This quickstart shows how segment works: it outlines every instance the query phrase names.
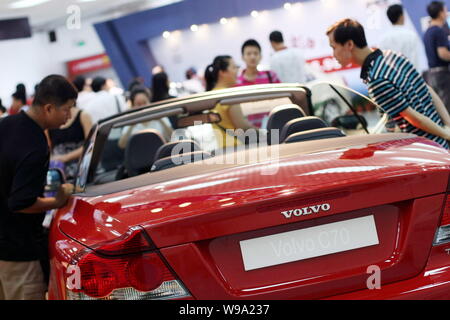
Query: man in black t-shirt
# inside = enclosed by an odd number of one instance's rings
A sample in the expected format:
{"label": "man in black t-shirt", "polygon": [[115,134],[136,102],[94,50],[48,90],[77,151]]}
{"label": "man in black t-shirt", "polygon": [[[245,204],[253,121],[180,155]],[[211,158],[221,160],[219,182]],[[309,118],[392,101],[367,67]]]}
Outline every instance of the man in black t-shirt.
{"label": "man in black t-shirt", "polygon": [[425,74],[425,78],[428,83],[436,92],[440,96],[448,111],[450,111],[450,90],[448,90],[448,85],[450,82],[450,49],[449,36],[448,31],[443,27],[446,25],[447,13],[447,9],[443,2],[437,1],[433,1],[428,5],[427,10],[429,15],[432,19],[429,27],[424,35],[424,43],[428,61],[429,69]]}
{"label": "man in black t-shirt", "polygon": [[44,130],[54,128],[58,128],[70,119],[70,109],[74,106],[77,96],[77,92],[73,85],[62,76],[52,75],[42,79],[32,105],[29,110],[3,119],[0,123],[0,187],[0,300],[37,299],[45,299],[46,286],[40,261],[47,259],[47,240],[44,234],[42,224],[46,211],[64,206],[73,190],[73,186],[69,184],[62,184],[55,197],[43,197],[49,162],[49,149]]}

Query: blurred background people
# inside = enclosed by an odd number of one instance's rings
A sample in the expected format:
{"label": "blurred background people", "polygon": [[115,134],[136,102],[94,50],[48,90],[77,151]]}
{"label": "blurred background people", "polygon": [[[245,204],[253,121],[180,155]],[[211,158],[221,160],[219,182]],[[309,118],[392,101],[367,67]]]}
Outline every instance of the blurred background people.
{"label": "blurred background people", "polygon": [[137,77],[133,78],[128,85],[128,87],[127,91],[131,94],[131,92],[135,89],[140,88],[138,89],[145,88],[145,86],[144,79],[141,77]]}
{"label": "blurred background people", "polygon": [[[152,90],[151,88],[152,96],[152,103],[174,98],[176,97],[169,94],[170,82],[168,76],[165,72],[160,72],[153,75],[152,80]],[[173,129],[178,129],[177,120],[177,116],[171,116],[169,118],[171,125]]]}
{"label": "blurred background people", "polygon": [[276,73],[272,71],[260,71],[257,69],[262,57],[261,52],[261,47],[257,41],[253,39],[248,39],[250,40],[245,41],[241,48],[242,58],[246,64],[246,68],[242,71],[241,75],[237,79],[237,85],[244,85],[265,84],[270,83],[281,83]]}
{"label": "blurred background people", "polygon": [[77,107],[74,107],[70,109],[71,117],[69,121],[58,129],[49,129],[48,134],[50,139],[51,149],[51,160],[61,162],[64,164],[64,171],[67,181],[72,183],[75,177],[79,158],[81,157],[84,143],[92,127],[92,121],[90,115]]}
{"label": "blurred background people", "polygon": [[34,89],[34,93],[28,98],[27,103],[28,106],[31,106],[38,90],[39,84],[38,82],[36,85],[35,83]]}
{"label": "blurred background people", "polygon": [[227,55],[216,56],[212,64],[208,65],[206,68],[204,77],[206,82],[206,91],[216,90],[221,89],[230,88],[236,86],[237,76],[238,67],[231,56]]}
{"label": "blurred background people", "polygon": [[279,31],[274,31],[269,34],[269,39],[272,47],[275,52],[272,55],[270,61],[270,67],[277,75],[282,82],[293,83],[306,83],[306,75],[305,60],[303,54],[297,48],[288,48],[284,43],[284,39],[282,33]]}
{"label": "blurred background people", "polygon": [[132,108],[137,108],[150,105],[151,101],[151,93],[149,89],[142,87],[137,87],[131,91],[130,98],[132,104]]}
{"label": "blurred background people", "polygon": [[176,97],[169,95],[170,84],[168,76],[165,72],[161,72],[154,74],[152,78],[152,92],[153,96],[151,102],[156,102],[168,99],[174,98]]}
{"label": "blurred background people", "polygon": [[198,75],[197,76],[197,72],[195,68],[192,67],[187,70],[186,69],[185,75],[186,79],[182,84],[184,90],[184,94],[188,95],[193,94],[200,93],[205,91],[202,81]]}
{"label": "blurred background people", "polygon": [[93,123],[96,123],[100,120],[112,116],[126,110],[126,104],[124,98],[121,96],[112,94],[109,92],[110,88],[108,83],[106,79],[102,77],[95,77],[92,82],[91,86],[95,96],[87,103],[83,109],[90,114]]}
{"label": "blurred background people", "polygon": [[131,99],[131,94],[134,90],[141,89],[145,90],[148,92],[151,102],[152,95],[151,90],[146,88],[143,77],[134,77],[129,83],[126,91],[125,94],[127,105],[127,107],[132,108],[133,105]]}
{"label": "blurred background people", "polygon": [[[252,128],[254,128],[246,119],[239,105],[223,105],[219,103],[211,111],[220,114],[221,120],[218,124],[213,124],[214,131],[218,142],[218,148],[223,148],[235,146],[243,144],[238,138],[227,134],[227,129],[234,130],[239,128],[245,130]],[[206,87],[207,91],[230,88],[236,86],[238,67],[231,56],[225,55],[217,56],[210,65],[206,68],[205,73]]]}
{"label": "blurred background people", "polygon": [[450,111],[450,91],[448,87],[450,83],[450,47],[448,31],[444,28],[447,18],[447,9],[443,2],[437,1],[432,1],[427,8],[428,13],[431,18],[431,22],[429,27],[426,31],[423,38],[429,67],[424,76],[428,84],[432,87],[442,100],[448,111]]}
{"label": "blurred background people", "polygon": [[84,109],[85,107],[89,102],[91,100],[95,97],[95,93],[93,92],[91,87],[92,79],[88,78],[87,80],[84,76],[77,76],[73,81],[73,83],[77,89],[78,90],[77,107],[81,109]]}
{"label": "blurred background people", "polygon": [[147,106],[151,103],[150,100],[151,94],[149,89],[140,87],[138,87],[132,90],[130,96],[131,103],[131,106],[133,109]]}
{"label": "blurred background people", "polygon": [[121,87],[117,86],[117,85],[113,79],[109,78],[105,80],[106,81],[109,93],[114,94],[112,95],[122,96],[124,95],[124,91]]}
{"label": "blurred background people", "polygon": [[[166,141],[170,141],[173,130],[172,129],[171,124],[168,118],[165,117],[157,120],[153,120],[126,127],[123,134],[120,138],[118,144],[121,149],[125,149],[125,148],[130,136],[142,130],[147,129],[154,129],[158,131],[164,137]],[[133,109],[150,105],[150,93],[148,89],[142,88],[136,88],[131,92],[130,97]]]}
{"label": "blurred background people", "polygon": [[22,110],[27,111],[27,97],[25,85],[21,83],[20,83],[16,86],[16,90],[12,95],[12,103],[9,109],[9,113],[10,115],[14,115],[18,113]]}
{"label": "blurred background people", "polygon": [[402,54],[407,57],[418,70],[420,70],[419,55],[419,49],[421,48],[422,44],[417,34],[413,31],[405,27],[405,18],[402,5],[398,4],[395,4],[388,7],[387,14],[388,18],[392,24],[392,28],[386,31],[380,42],[379,48],[383,50],[391,50]]}
{"label": "blurred background people", "polygon": [[165,72],[164,68],[160,65],[157,65],[153,67],[152,70],[152,75],[159,74],[157,73]]}
{"label": "blurred background people", "polygon": [[6,107],[3,106],[2,101],[0,98],[0,119],[1,119],[7,116],[8,114]]}

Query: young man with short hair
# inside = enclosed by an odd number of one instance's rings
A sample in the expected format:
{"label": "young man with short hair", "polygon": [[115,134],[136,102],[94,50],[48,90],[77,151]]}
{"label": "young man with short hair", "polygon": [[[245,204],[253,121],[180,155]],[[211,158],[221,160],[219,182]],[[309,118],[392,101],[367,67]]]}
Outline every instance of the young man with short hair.
{"label": "young man with short hair", "polygon": [[6,118],[0,124],[0,134],[3,138],[0,142],[0,300],[14,300],[45,299],[46,285],[41,263],[48,263],[47,251],[48,243],[42,225],[46,211],[64,206],[73,190],[73,186],[69,184],[62,184],[55,197],[43,197],[49,163],[49,150],[45,129],[59,128],[70,119],[70,109],[74,106],[77,96],[77,91],[73,85],[62,76],[52,75],[43,79],[40,83],[32,105],[29,110]]}
{"label": "young man with short hair", "polygon": [[450,51],[449,34],[444,28],[447,18],[447,9],[443,2],[439,1],[433,1],[428,5],[427,10],[431,20],[430,26],[425,33],[423,37],[429,68],[425,75],[427,81],[440,97],[448,110],[450,110],[450,91],[448,88],[450,81]]}
{"label": "young man with short hair", "polygon": [[445,148],[449,148],[448,141],[450,137],[450,129],[445,127],[441,119],[440,113],[449,117],[445,110],[437,110],[433,102],[432,97],[424,80],[410,62],[402,56],[390,51],[374,50],[368,47],[363,26],[354,20],[344,19],[337,22],[328,29],[326,34],[329,38],[329,43],[333,50],[333,55],[342,66],[346,66],[352,63],[362,66],[361,77],[368,86],[370,96],[396,123],[402,131],[422,136],[436,142]]}
{"label": "young man with short hair", "polygon": [[270,64],[271,70],[276,72],[281,81],[285,83],[306,83],[306,65],[304,57],[300,50],[296,48],[289,48],[285,45],[283,36],[280,31],[274,31],[269,34],[269,39],[274,52],[271,57]]}
{"label": "young man with short hair", "polygon": [[261,51],[261,46],[255,39],[250,39],[245,41],[241,48],[242,58],[246,64],[246,68],[242,71],[241,75],[237,79],[237,85],[241,86],[258,84],[277,83],[281,83],[276,73],[272,71],[259,71],[257,68],[262,58]]}

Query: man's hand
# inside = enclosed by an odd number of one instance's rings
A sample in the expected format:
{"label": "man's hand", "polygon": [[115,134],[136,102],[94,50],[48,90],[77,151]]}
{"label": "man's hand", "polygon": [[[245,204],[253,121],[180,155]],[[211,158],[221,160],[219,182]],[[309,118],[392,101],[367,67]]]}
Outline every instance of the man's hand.
{"label": "man's hand", "polygon": [[49,160],[55,161],[59,161],[64,163],[68,162],[67,161],[66,155],[54,155],[56,156],[51,156],[51,159]]}
{"label": "man's hand", "polygon": [[64,206],[67,202],[71,194],[73,193],[74,189],[74,185],[67,183],[66,184],[62,184],[59,188],[55,197],[58,208],[60,208]]}
{"label": "man's hand", "polygon": [[35,203],[29,207],[19,211],[19,212],[24,213],[31,213],[29,214],[37,213],[41,213],[48,210],[57,209],[65,206],[75,187],[71,184],[62,184],[59,188],[55,197],[41,197],[37,198]]}

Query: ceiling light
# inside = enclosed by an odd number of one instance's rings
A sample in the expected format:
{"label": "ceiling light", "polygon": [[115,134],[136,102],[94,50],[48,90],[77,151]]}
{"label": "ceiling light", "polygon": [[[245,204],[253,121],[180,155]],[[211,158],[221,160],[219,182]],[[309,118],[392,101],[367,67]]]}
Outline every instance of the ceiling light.
{"label": "ceiling light", "polygon": [[21,1],[17,1],[10,4],[9,5],[10,8],[15,9],[26,8],[35,6],[51,1],[49,0],[19,0]]}
{"label": "ceiling light", "polygon": [[198,31],[199,28],[198,27],[196,24],[192,24],[194,25],[191,25],[190,29],[192,29],[190,30],[194,32]]}
{"label": "ceiling light", "polygon": [[221,18],[220,21],[221,24],[224,25],[228,23],[228,19],[226,18]]}
{"label": "ceiling light", "polygon": [[254,10],[251,12],[251,16],[255,18],[259,16],[259,15],[258,11]]}
{"label": "ceiling light", "polygon": [[284,9],[289,10],[292,8],[292,4],[288,2],[284,4]]}
{"label": "ceiling light", "polygon": [[169,38],[170,36],[170,32],[168,31],[164,31],[162,35],[165,39]]}

